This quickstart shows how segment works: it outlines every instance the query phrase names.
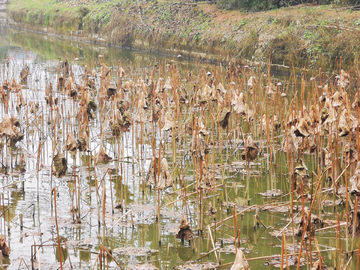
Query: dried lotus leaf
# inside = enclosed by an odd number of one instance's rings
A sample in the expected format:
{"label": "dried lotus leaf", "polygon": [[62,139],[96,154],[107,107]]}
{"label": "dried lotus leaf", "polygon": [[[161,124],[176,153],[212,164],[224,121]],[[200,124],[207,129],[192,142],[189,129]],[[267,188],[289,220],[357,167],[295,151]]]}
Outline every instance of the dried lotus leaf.
{"label": "dried lotus leaf", "polygon": [[100,148],[99,152],[95,155],[94,160],[94,162],[95,164],[102,163],[106,162],[111,160],[111,157],[107,155],[107,154],[101,145]]}
{"label": "dried lotus leaf", "polygon": [[67,161],[64,153],[58,153],[58,154],[54,156],[53,163],[53,174],[57,177],[59,178],[65,175],[67,171]]}

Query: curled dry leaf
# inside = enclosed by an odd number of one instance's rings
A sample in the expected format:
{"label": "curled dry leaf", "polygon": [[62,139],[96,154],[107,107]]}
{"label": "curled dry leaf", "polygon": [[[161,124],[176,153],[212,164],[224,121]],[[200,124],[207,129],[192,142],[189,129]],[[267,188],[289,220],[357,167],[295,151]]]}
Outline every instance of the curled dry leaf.
{"label": "curled dry leaf", "polygon": [[64,153],[58,153],[58,154],[54,156],[53,162],[53,166],[52,171],[53,169],[53,174],[57,177],[61,177],[65,175],[67,171],[67,161]]}
{"label": "curled dry leaf", "polygon": [[111,157],[107,155],[107,154],[101,145],[100,148],[99,152],[95,155],[94,160],[94,164],[96,164],[106,162],[111,160]]}
{"label": "curled dry leaf", "polygon": [[11,250],[10,249],[7,244],[3,235],[0,235],[0,248],[2,255],[3,256],[4,256],[8,257],[10,253]]}
{"label": "curled dry leaf", "polygon": [[203,158],[208,154],[210,149],[209,148],[207,144],[203,138],[200,134],[196,135],[195,134],[195,130],[193,133],[193,137],[191,143],[190,150],[192,154],[199,158]]}
{"label": "curled dry leaf", "polygon": [[78,137],[77,143],[77,147],[79,150],[80,151],[86,151],[88,150],[89,138],[86,132],[83,132],[82,136],[79,139]]}
{"label": "curled dry leaf", "polygon": [[309,223],[306,227],[307,220],[310,213],[309,209],[306,206],[304,209],[304,213],[300,221],[299,226],[295,233],[296,236],[302,236],[304,232],[306,226],[305,238],[307,238],[309,233],[313,236],[315,235],[315,231],[322,226],[322,220],[317,217],[316,215],[312,214],[311,213],[310,225]]}
{"label": "curled dry leaf", "polygon": [[176,235],[176,238],[183,240],[181,241],[185,240],[187,241],[192,239],[192,231],[189,224],[186,219],[186,217],[184,214],[182,218],[181,217],[180,225],[178,231]]}
{"label": "curled dry leaf", "polygon": [[304,118],[301,118],[294,131],[295,136],[300,137],[309,137],[312,132],[310,127]]}
{"label": "curled dry leaf", "polygon": [[[209,188],[213,188],[214,183],[213,178],[213,174],[211,174],[208,167],[203,163],[202,170],[202,175],[200,184],[199,188],[205,189]],[[200,180],[200,176],[199,174],[199,178]]]}
{"label": "curled dry leaf", "polygon": [[231,270],[250,270],[250,267],[246,259],[244,254],[240,248],[238,248],[235,259],[234,263],[230,269]]}
{"label": "curled dry leaf", "polygon": [[108,87],[107,90],[107,95],[109,99],[111,96],[115,95],[117,91],[117,87],[115,83],[113,82],[111,82]]}
{"label": "curled dry leaf", "polygon": [[226,107],[225,106],[221,112],[220,118],[219,121],[220,126],[225,130],[228,125],[229,119],[231,113],[229,109]]}
{"label": "curled dry leaf", "polygon": [[168,131],[175,127],[175,122],[173,121],[174,117],[173,119],[172,115],[170,111],[167,111],[165,115],[165,121],[164,125],[162,129],[162,131]]}
{"label": "curled dry leaf", "polygon": [[299,147],[300,141],[301,143],[301,138],[295,136],[295,127],[293,126],[291,126],[291,128],[289,132],[288,131],[287,136],[284,136],[284,137],[281,144],[281,149],[282,151],[292,153],[297,151]]}
{"label": "curled dry leaf", "polygon": [[64,146],[63,147],[63,151],[75,151],[77,148],[77,144],[74,138],[74,136],[72,132],[70,132],[67,137],[67,139]]}
{"label": "curled dry leaf", "polygon": [[299,165],[295,167],[293,175],[294,183],[294,191],[295,191],[297,195],[301,196],[306,195],[306,196],[309,194],[310,190],[310,182],[309,178],[308,169],[303,160],[301,159]]}
{"label": "curled dry leaf", "polygon": [[209,210],[207,212],[208,215],[211,216],[217,213],[217,209],[215,209],[212,205],[210,201],[209,203]]}
{"label": "curled dry leaf", "polygon": [[89,100],[87,104],[87,114],[90,119],[94,119],[95,117],[95,111],[97,110],[97,106],[95,102],[93,100]]}
{"label": "curled dry leaf", "polygon": [[173,186],[173,180],[169,170],[169,166],[167,161],[166,158],[163,158],[160,163],[160,177],[161,175],[159,182],[157,186],[157,189],[162,190],[167,188]]}
{"label": "curled dry leaf", "polygon": [[247,144],[245,149],[241,156],[243,160],[251,161],[255,160],[258,154],[258,148],[256,144],[255,144],[250,136],[248,136],[247,140]]}
{"label": "curled dry leaf", "polygon": [[27,82],[27,78],[29,74],[30,76],[30,71],[28,66],[27,65],[27,64],[24,65],[26,66],[22,69],[20,74],[21,84],[25,84],[26,86]]}

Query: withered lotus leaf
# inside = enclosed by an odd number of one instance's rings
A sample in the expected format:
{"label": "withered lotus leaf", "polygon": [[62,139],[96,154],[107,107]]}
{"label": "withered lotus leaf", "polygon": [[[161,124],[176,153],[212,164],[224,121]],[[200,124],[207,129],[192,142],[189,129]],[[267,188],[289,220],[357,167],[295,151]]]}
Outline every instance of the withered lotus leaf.
{"label": "withered lotus leaf", "polygon": [[189,224],[186,219],[186,217],[184,214],[181,219],[180,224],[178,231],[176,235],[176,238],[187,241],[192,239],[192,231]]}
{"label": "withered lotus leaf", "polygon": [[53,174],[57,177],[59,178],[65,175],[67,171],[67,161],[64,153],[59,153],[55,155],[53,161]]}
{"label": "withered lotus leaf", "polygon": [[169,170],[169,166],[167,161],[166,158],[162,158],[161,162],[160,163],[160,178],[157,187],[157,189],[162,190],[167,188],[173,186],[173,180]]}
{"label": "withered lotus leaf", "polygon": [[310,191],[310,182],[309,178],[308,169],[303,160],[301,159],[299,165],[295,167],[293,175],[294,181],[294,191],[300,196],[304,195],[308,195]]}
{"label": "withered lotus leaf", "polygon": [[244,254],[240,248],[238,248],[237,251],[234,263],[230,269],[231,270],[250,270],[250,267],[248,263]]}
{"label": "withered lotus leaf", "polygon": [[106,162],[111,160],[111,157],[107,155],[107,154],[101,145],[100,148],[99,152],[95,155],[94,159],[94,163],[96,164]]}
{"label": "withered lotus leaf", "polygon": [[8,257],[10,253],[11,250],[10,249],[7,244],[3,235],[0,235],[0,248],[2,255],[3,256],[4,256]]}

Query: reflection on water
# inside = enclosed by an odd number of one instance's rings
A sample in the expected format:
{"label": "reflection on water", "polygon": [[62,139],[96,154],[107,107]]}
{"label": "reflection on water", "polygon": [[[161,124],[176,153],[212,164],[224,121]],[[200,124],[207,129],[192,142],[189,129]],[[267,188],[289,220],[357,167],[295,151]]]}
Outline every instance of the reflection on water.
{"label": "reflection on water", "polygon": [[[183,74],[198,74],[201,69],[212,70],[210,65],[201,65],[195,60],[190,61],[168,57],[96,46],[9,29],[1,29],[0,44],[0,56],[2,60],[6,54],[10,64],[5,68],[3,63],[0,73],[1,81],[14,77],[18,82],[21,70],[27,64],[30,69],[28,85],[21,90],[26,102],[33,101],[38,102],[36,113],[29,113],[25,107],[16,110],[16,97],[12,95],[9,114],[19,117],[25,137],[12,151],[11,158],[6,155],[7,147],[2,148],[2,164],[8,164],[9,170],[0,175],[4,198],[0,205],[1,218],[0,229],[5,234],[12,251],[9,259],[2,261],[12,269],[18,268],[21,259],[35,268],[40,261],[43,269],[58,268],[60,259],[59,249],[56,244],[57,237],[52,189],[56,186],[57,216],[61,237],[67,241],[67,247],[61,247],[62,260],[68,269],[71,264],[74,269],[90,269],[101,260],[104,270],[107,263],[113,269],[116,265],[110,256],[101,257],[98,252],[104,248],[111,250],[121,247],[135,247],[153,249],[145,255],[131,254],[125,255],[113,253],[114,258],[124,266],[146,263],[154,265],[160,269],[171,268],[199,258],[213,248],[206,230],[200,232],[196,198],[191,197],[186,207],[179,199],[183,185],[178,172],[174,168],[175,187],[170,191],[163,192],[160,224],[156,216],[156,191],[146,186],[143,191],[142,184],[152,156],[149,139],[142,146],[139,139],[147,134],[138,126],[119,139],[115,139],[106,131],[104,140],[101,133],[103,123],[98,115],[91,123],[90,146],[91,153],[66,154],[69,168],[66,177],[59,179],[51,176],[53,149],[59,149],[65,143],[67,132],[72,132],[77,105],[62,92],[54,91],[55,97],[60,99],[57,113],[60,129],[55,138],[53,133],[52,116],[46,108],[45,89],[47,83],[53,82],[53,90],[57,88],[58,78],[56,69],[60,60],[69,62],[76,81],[80,86],[83,82],[82,75],[86,64],[99,70],[99,54],[103,54],[108,65],[113,67],[124,66],[132,78],[147,75],[148,70],[155,65],[165,67],[170,63],[175,63]],[[204,193],[205,200],[199,205],[207,210],[208,202],[219,206],[216,216],[204,216],[204,224],[209,225],[232,215],[233,208],[226,203],[236,202],[240,208],[249,203],[253,205],[263,205],[275,199],[260,196],[259,192],[276,189],[290,190],[286,153],[278,151],[272,156],[274,165],[270,167],[268,156],[251,165],[251,174],[243,168],[235,173],[225,169],[221,181],[224,185],[211,194]],[[270,229],[254,228],[254,211],[239,216],[236,226],[240,229],[241,246],[249,258],[281,254],[281,239],[270,235]],[[234,260],[234,225],[232,221],[218,228],[213,236],[216,247],[224,244],[219,260],[224,264]],[[258,212],[260,219],[270,228],[282,228],[288,223],[289,214],[285,212]],[[181,217],[186,212],[195,231],[193,241],[183,243],[174,237]],[[113,161],[93,167],[93,153],[98,151],[99,145],[103,146]],[[322,246],[336,246],[336,230],[319,233],[318,240]],[[187,193],[193,192],[194,166],[191,162],[186,167]],[[81,223],[76,224],[70,211],[76,203],[80,204]],[[26,154],[26,172],[21,174],[18,167],[20,150]],[[310,171],[317,168],[315,156],[307,155],[305,159]],[[251,261],[252,269],[264,269],[264,260]],[[335,252],[326,252],[325,261],[333,265]],[[225,148],[222,154],[227,156],[230,163],[238,161],[239,156],[231,157]],[[73,180],[72,173],[80,176],[80,187]],[[213,253],[201,261],[217,261]],[[183,153],[179,152],[179,167],[184,165]],[[20,228],[19,213],[23,213],[23,229]],[[336,215],[331,211],[326,218],[336,220]],[[215,162],[220,162],[219,151],[216,147]],[[32,246],[37,254],[35,259],[31,262]],[[288,203],[289,198],[280,198],[279,202]],[[123,210],[113,209],[122,202]],[[344,207],[337,207],[337,213],[344,211]],[[6,114],[1,108],[0,118]],[[351,239],[345,243],[349,247]],[[164,144],[169,142],[162,138]],[[97,77],[96,84],[101,82]],[[157,137],[158,146],[161,140]],[[60,146],[54,145],[55,140]]]}

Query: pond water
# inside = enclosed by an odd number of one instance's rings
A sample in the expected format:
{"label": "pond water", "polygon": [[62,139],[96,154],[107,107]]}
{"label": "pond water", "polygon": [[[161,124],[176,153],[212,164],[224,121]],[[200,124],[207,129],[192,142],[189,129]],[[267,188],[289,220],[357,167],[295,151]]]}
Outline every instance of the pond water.
{"label": "pond water", "polygon": [[[320,150],[313,155],[300,150],[293,155],[280,150],[282,141],[286,137],[284,126],[277,131],[261,133],[262,114],[277,114],[280,122],[286,123],[285,115],[292,103],[299,111],[303,101],[305,105],[315,104],[322,91],[317,89],[316,100],[308,92],[323,80],[336,80],[333,73],[326,73],[316,76],[315,83],[309,79],[301,100],[301,74],[273,72],[270,79],[267,69],[262,67],[241,67],[241,72],[231,79],[226,65],[200,63],[202,59],[188,59],[110,48],[9,29],[2,29],[0,40],[0,85],[12,78],[19,84],[21,71],[27,64],[30,73],[21,90],[24,102],[20,107],[18,93],[9,93],[8,109],[3,98],[0,107],[0,120],[7,114],[18,118],[24,139],[10,146],[4,137],[2,143],[2,161],[0,209],[1,213],[0,230],[11,249],[10,257],[2,257],[1,265],[8,269],[59,269],[61,260],[64,269],[113,269],[120,266],[126,269],[174,269],[207,269],[220,263],[229,269],[234,261],[236,249],[242,249],[252,269],[277,269],[281,263],[282,229],[286,226],[287,254],[297,253],[289,259],[289,269],[297,269],[291,263],[296,260],[302,237],[290,235],[299,225],[291,223],[291,217],[299,219],[302,215],[302,202],[294,197],[294,206],[291,212],[291,173],[301,157],[307,165],[312,185],[310,194],[315,194],[317,183],[315,174],[320,175],[324,168],[319,165]],[[188,102],[181,105],[172,100],[172,87],[158,94],[158,98],[164,95],[166,110],[158,116],[164,120],[167,110],[180,108],[176,131],[159,131],[164,125],[150,121],[150,112],[145,121],[138,118],[142,110],[138,106],[139,90],[129,89],[122,98],[129,103],[132,121],[130,127],[118,137],[113,135],[110,122],[114,114],[114,102],[100,95],[100,87],[113,81],[119,85],[117,73],[120,65],[126,73],[121,83],[154,77],[155,85],[160,76],[166,81],[169,75],[172,84],[183,85],[188,93]],[[347,197],[326,190],[333,185],[324,175],[312,211],[330,229],[318,230],[312,240],[303,240],[302,263],[299,269],[308,269],[318,258],[315,240],[328,267],[356,269],[357,253],[349,252],[358,248],[359,238],[349,236],[345,227],[333,226],[346,221],[346,202],[334,207],[334,202]],[[222,83],[229,94],[231,87],[243,90],[251,108],[256,111],[253,122],[244,121],[245,117],[232,113],[227,128],[221,128],[217,119],[221,117],[220,106],[199,102],[191,93],[196,85],[206,82],[210,77]],[[86,122],[79,121],[81,95],[69,97],[66,91],[58,90],[59,76],[64,76],[58,67],[68,60],[74,82],[81,87],[85,86],[84,71],[86,66],[96,70],[95,88],[90,95],[97,105],[93,118]],[[161,191],[146,183],[154,151],[159,157],[159,152],[169,162],[170,173],[174,181],[173,186]],[[193,116],[201,118],[207,130],[204,139],[208,143],[209,153],[198,159],[190,149],[192,135],[185,132],[185,122]],[[68,134],[73,133],[77,139],[87,130],[89,139],[87,151],[64,151]],[[66,153],[67,173],[59,178],[52,174],[53,156],[60,152]],[[252,161],[243,161],[241,157],[248,136],[252,137],[259,148],[258,156]],[[277,100],[264,95],[265,84],[271,80],[273,84],[281,82],[286,96]],[[187,217],[193,233],[192,241],[182,241],[176,237],[183,214]],[[205,162],[215,179],[215,186],[200,188],[199,177],[203,177],[199,168]],[[95,164],[94,158],[101,148],[113,159],[107,162]],[[102,61],[112,71],[109,79],[102,78],[100,69]],[[257,78],[258,91],[252,90],[247,81],[252,74]],[[340,147],[335,154],[340,167],[344,168]],[[52,107],[46,103],[50,92],[57,101]],[[208,215],[209,203],[218,210],[213,216]],[[326,145],[328,138],[317,141],[319,150]],[[19,166],[22,154],[25,159],[25,166]],[[241,237],[234,246],[234,234]],[[61,242],[61,258],[59,253],[58,234]],[[242,214],[233,219],[235,211]],[[335,177],[340,174],[334,169]],[[115,208],[121,204],[122,209]],[[55,210],[54,191],[56,196]]]}

